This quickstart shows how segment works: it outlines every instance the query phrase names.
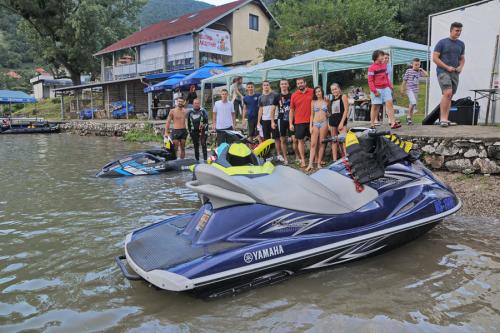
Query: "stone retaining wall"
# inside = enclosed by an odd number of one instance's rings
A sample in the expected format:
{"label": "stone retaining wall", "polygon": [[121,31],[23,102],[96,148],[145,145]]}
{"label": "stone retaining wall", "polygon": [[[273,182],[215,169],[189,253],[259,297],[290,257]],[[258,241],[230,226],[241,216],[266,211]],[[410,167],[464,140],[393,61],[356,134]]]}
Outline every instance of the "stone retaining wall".
{"label": "stone retaining wall", "polygon": [[[500,138],[491,139],[457,139],[434,137],[420,137],[401,135],[403,139],[410,140],[416,144],[416,147],[422,151],[422,161],[433,170],[445,170],[453,172],[461,172],[467,174],[475,173],[488,174],[500,174]],[[71,121],[60,125],[62,130],[72,132],[81,135],[114,136],[122,136],[128,131],[135,128],[140,129],[144,128],[148,122],[140,122],[136,121],[126,122],[117,122]],[[160,122],[152,122],[158,133],[163,133],[164,123]]]}
{"label": "stone retaining wall", "polygon": [[432,169],[437,170],[446,170],[452,172],[461,172],[465,174],[479,173],[484,174],[496,174],[500,173],[500,139],[460,139],[440,138],[418,137],[410,137],[402,136],[404,139],[412,141],[422,153],[421,160]]}
{"label": "stone retaining wall", "polygon": [[[129,131],[133,129],[143,129],[149,122],[140,122],[136,121],[126,122],[111,122],[113,121],[106,122],[84,121],[70,121],[60,125],[62,131],[69,132],[85,136],[85,135],[106,136],[122,136]],[[164,123],[156,122],[151,122],[148,124],[153,124],[154,128],[158,130],[158,133],[162,133],[164,127]]]}

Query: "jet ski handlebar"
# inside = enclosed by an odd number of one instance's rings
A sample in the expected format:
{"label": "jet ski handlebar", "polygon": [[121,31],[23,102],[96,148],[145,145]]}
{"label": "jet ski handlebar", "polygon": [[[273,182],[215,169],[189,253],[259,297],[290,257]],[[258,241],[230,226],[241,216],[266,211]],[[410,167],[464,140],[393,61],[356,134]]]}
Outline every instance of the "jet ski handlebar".
{"label": "jet ski handlebar", "polygon": [[332,142],[344,143],[345,141],[345,136],[346,135],[342,134],[337,136],[328,137],[323,140],[322,139],[322,143],[326,144]]}
{"label": "jet ski handlebar", "polygon": [[390,130],[380,130],[370,129],[367,133],[369,137],[377,137],[381,136],[390,135],[391,134]]}

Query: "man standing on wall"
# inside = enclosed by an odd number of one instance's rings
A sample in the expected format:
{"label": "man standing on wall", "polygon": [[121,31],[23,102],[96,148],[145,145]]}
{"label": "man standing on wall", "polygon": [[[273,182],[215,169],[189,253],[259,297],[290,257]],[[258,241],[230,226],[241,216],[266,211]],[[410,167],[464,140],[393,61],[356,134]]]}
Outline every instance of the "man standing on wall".
{"label": "man standing on wall", "polygon": [[218,146],[227,139],[224,130],[233,130],[236,126],[236,119],[234,107],[232,102],[228,101],[228,96],[229,94],[227,89],[221,89],[221,100],[215,102],[213,109],[213,121],[212,125],[213,129],[217,131],[217,146]]}
{"label": "man standing on wall", "polygon": [[198,162],[200,156],[199,149],[200,145],[201,145],[204,162],[207,160],[207,140],[208,118],[208,114],[206,110],[201,107],[201,101],[196,97],[192,102],[193,108],[189,111],[187,116],[188,128],[193,143],[195,154],[195,158]]}
{"label": "man standing on wall", "polygon": [[289,125],[290,131],[295,131],[295,136],[298,141],[298,147],[300,158],[300,165],[303,169],[307,166],[305,162],[305,137],[310,137],[309,129],[311,113],[311,104],[314,92],[313,89],[307,87],[306,79],[302,78],[296,79],[297,90],[291,96],[289,120]]}
{"label": "man standing on wall", "polygon": [[233,82],[229,89],[229,93],[233,106],[235,113],[237,119],[239,115],[243,108],[244,89],[242,84],[243,80],[242,77],[237,77],[233,79]]}
{"label": "man standing on wall", "polygon": [[[178,97],[176,101],[176,108],[170,111],[166,123],[164,136],[166,137],[171,135],[174,145],[176,152],[180,149],[180,154],[176,155],[183,159],[185,158],[185,143],[187,138],[188,132],[186,128],[186,116],[187,112],[185,108],[184,109],[185,102],[182,97]],[[174,129],[170,132],[170,125],[172,121]]]}
{"label": "man standing on wall", "polygon": [[288,163],[288,158],[287,154],[288,148],[288,138],[291,137],[292,141],[293,149],[295,153],[295,158],[297,159],[299,155],[298,152],[297,141],[295,137],[295,132],[290,131],[290,127],[289,116],[290,110],[291,94],[289,91],[289,82],[285,79],[280,79],[280,90],[278,116],[278,123],[277,123],[280,134],[280,142],[284,160],[284,164],[287,165]]}
{"label": "man standing on wall", "polygon": [[462,31],[462,24],[458,22],[451,23],[450,32],[450,36],[439,41],[435,46],[432,58],[437,67],[437,78],[442,91],[442,95],[440,103],[440,127],[447,127],[450,125],[457,125],[448,120],[451,104],[452,97],[457,91],[459,80],[459,75],[462,71],[465,63],[464,50],[465,52],[465,45],[459,38]]}
{"label": "man standing on wall", "polygon": [[252,140],[259,137],[257,129],[257,124],[259,109],[259,98],[261,94],[255,91],[255,86],[253,82],[248,82],[246,85],[247,94],[243,97],[243,104],[244,104],[242,117],[243,127],[245,127],[245,121],[248,125],[248,137]]}
{"label": "man standing on wall", "polygon": [[258,102],[259,108],[257,124],[257,127],[262,129],[263,135],[263,139],[267,140],[271,138],[275,140],[275,145],[277,153],[277,160],[281,162],[285,162],[281,155],[280,134],[278,129],[276,123],[278,117],[278,113],[276,110],[279,100],[277,95],[272,90],[269,81],[265,80],[262,84],[262,88],[263,90]]}

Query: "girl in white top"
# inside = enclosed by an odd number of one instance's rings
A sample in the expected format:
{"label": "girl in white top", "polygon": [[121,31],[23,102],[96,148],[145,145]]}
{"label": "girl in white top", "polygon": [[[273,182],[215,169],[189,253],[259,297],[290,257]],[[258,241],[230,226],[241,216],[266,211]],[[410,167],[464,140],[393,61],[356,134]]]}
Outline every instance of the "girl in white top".
{"label": "girl in white top", "polygon": [[[348,108],[349,104],[347,95],[343,95],[339,84],[334,83],[330,86],[332,94],[328,95],[329,99],[331,103],[331,114],[329,120],[329,125],[331,136],[336,136],[342,133],[343,134],[347,133],[347,124]],[[332,155],[333,161],[336,161],[338,157],[338,146],[339,146],[337,142],[332,142]],[[345,143],[342,147],[345,156]]]}

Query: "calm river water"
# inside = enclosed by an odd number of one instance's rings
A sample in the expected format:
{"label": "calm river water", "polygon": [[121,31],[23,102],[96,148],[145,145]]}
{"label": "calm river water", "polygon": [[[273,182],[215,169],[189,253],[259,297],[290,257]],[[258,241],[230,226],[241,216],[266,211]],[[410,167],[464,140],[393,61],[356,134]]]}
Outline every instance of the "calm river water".
{"label": "calm river water", "polygon": [[111,138],[85,137],[62,135],[0,136],[0,332],[36,331],[60,332],[323,332],[492,332],[500,330],[500,241],[499,220],[459,216],[452,217],[417,241],[380,256],[295,278],[280,284],[251,291],[237,296],[210,301],[196,299],[188,295],[160,291],[143,282],[131,282],[124,279],[114,262],[114,256],[122,254],[123,239],[128,232],[167,217],[196,209],[198,205],[197,197],[183,186],[189,175],[175,173],[118,180],[93,178],[96,171],[109,160],[144,147]]}

